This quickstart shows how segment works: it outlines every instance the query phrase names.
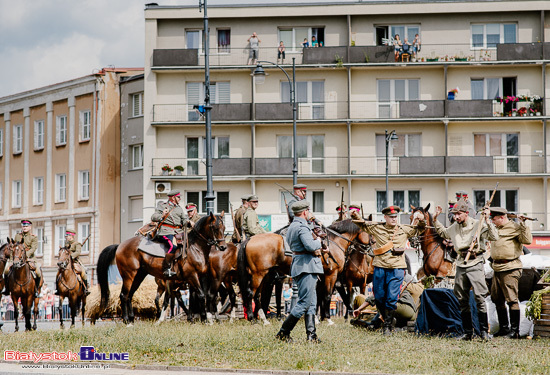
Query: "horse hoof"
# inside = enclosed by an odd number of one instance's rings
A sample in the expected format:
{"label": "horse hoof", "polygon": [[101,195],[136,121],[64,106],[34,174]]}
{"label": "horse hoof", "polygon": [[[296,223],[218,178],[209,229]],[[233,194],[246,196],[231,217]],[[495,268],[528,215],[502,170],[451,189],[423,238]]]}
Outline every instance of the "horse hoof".
{"label": "horse hoof", "polygon": [[133,327],[133,323],[128,323],[126,327],[128,328]]}
{"label": "horse hoof", "polygon": [[329,326],[334,325],[336,324],[334,323],[330,318],[327,322]]}
{"label": "horse hoof", "polygon": [[271,325],[271,323],[269,321],[265,320],[264,322],[264,326]]}

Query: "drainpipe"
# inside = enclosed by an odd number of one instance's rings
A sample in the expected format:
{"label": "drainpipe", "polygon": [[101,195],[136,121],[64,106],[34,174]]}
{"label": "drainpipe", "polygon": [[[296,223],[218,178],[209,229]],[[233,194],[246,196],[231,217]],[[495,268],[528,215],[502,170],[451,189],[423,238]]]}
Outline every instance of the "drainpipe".
{"label": "drainpipe", "polygon": [[350,121],[347,121],[347,139],[348,143],[347,162],[347,174],[350,175],[351,175],[351,125]]}
{"label": "drainpipe", "polygon": [[541,10],[540,29],[540,39],[541,43],[544,43],[545,41],[545,10]]}
{"label": "drainpipe", "polygon": [[449,121],[446,119],[443,121],[444,125],[444,130],[445,142],[444,166],[444,172],[445,174],[447,173],[447,169],[448,151],[448,125]]}

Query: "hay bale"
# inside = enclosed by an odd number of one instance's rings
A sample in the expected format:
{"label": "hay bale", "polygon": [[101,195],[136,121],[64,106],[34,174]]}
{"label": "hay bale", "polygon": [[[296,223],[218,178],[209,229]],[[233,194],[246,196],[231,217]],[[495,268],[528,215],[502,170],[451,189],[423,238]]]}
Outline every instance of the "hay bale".
{"label": "hay bale", "polygon": [[[91,293],[87,298],[86,307],[86,317],[93,322],[101,317],[107,317],[121,316],[120,295],[122,282],[109,285],[110,291],[110,296],[107,308],[102,312],[100,308],[101,296],[99,285],[94,286],[90,289]],[[155,319],[156,309],[154,302],[157,291],[157,286],[153,277],[146,277],[134,295],[132,300],[132,304],[135,316],[144,319]]]}

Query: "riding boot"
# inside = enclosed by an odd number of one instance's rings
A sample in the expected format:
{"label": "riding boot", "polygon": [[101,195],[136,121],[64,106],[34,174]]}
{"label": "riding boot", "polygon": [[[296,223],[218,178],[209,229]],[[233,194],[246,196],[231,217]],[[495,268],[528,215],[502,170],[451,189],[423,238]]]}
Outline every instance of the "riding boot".
{"label": "riding boot", "polygon": [[35,298],[39,298],[40,294],[40,289],[39,284],[40,286],[41,277],[37,275],[35,278],[35,289],[34,296]]}
{"label": "riding boot", "polygon": [[2,292],[3,295],[8,296],[10,293],[8,281],[8,279],[6,275],[4,278],[4,290]]}
{"label": "riding boot", "polygon": [[510,324],[511,328],[509,334],[505,336],[508,338],[515,339],[519,339],[520,337],[519,333],[520,319],[520,310],[515,310],[509,309],[510,315]]}
{"label": "riding boot", "polygon": [[86,297],[87,296],[91,294],[91,293],[89,289],[88,280],[86,279],[83,280],[85,289],[84,292]]}
{"label": "riding boot", "polygon": [[166,278],[172,278],[177,274],[171,270],[172,264],[173,261],[175,256],[171,253],[167,253],[164,258],[162,264],[163,273]]}
{"label": "riding boot", "polygon": [[480,337],[483,341],[487,341],[491,339],[490,338],[488,332],[488,316],[487,312],[478,312],[478,316],[480,332]]}
{"label": "riding boot", "polygon": [[383,335],[386,336],[392,335],[393,330],[395,310],[388,310],[386,309],[385,311],[383,329]]}
{"label": "riding boot", "polygon": [[317,337],[316,332],[315,319],[315,315],[313,314],[306,314],[304,318],[305,322],[306,332],[307,336],[307,340],[308,342],[319,343],[322,341]]}
{"label": "riding boot", "polygon": [[296,318],[294,315],[290,314],[288,316],[283,323],[279,332],[277,333],[276,338],[282,341],[288,342],[292,342],[292,338],[290,337],[290,333],[293,329],[299,320],[299,318]]}
{"label": "riding boot", "polygon": [[464,332],[464,333],[456,338],[458,340],[466,341],[470,341],[472,340],[473,332],[473,325],[472,321],[471,312],[469,311],[461,311],[462,324]]}
{"label": "riding boot", "polygon": [[498,337],[507,336],[510,332],[509,322],[507,309],[505,308],[499,308],[498,310],[497,308],[497,313],[499,324],[499,328],[498,332],[493,335],[493,337]]}

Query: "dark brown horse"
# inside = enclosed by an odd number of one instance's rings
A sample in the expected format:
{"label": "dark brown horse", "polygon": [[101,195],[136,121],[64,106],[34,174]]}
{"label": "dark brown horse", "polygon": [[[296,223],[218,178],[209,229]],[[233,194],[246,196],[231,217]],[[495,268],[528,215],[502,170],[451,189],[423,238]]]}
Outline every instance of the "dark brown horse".
{"label": "dark brown horse", "polygon": [[[213,314],[218,320],[217,297],[221,287],[229,298],[231,306],[231,311],[230,318],[232,322],[235,316],[236,300],[236,295],[233,286],[233,282],[237,277],[237,267],[238,247],[232,243],[227,243],[227,249],[224,251],[213,249],[210,254],[209,281],[207,296],[207,314]],[[211,315],[206,316],[211,322]]]}
{"label": "dark brown horse", "polygon": [[[425,208],[411,206],[412,210],[410,219],[412,224],[414,213],[417,211],[423,213],[426,221],[426,228],[423,234],[419,236],[417,240],[423,255],[422,267],[417,271],[417,278],[419,279],[425,275],[426,276],[434,275],[438,279],[443,279],[450,273],[453,267],[453,263],[445,258],[445,251],[450,251],[445,243],[443,238],[437,234],[437,232],[433,226],[434,220],[429,211],[430,203]],[[413,244],[416,241],[412,240]]]}
{"label": "dark brown horse", "polygon": [[[13,263],[8,276],[8,281],[12,299],[14,306],[15,332],[19,331],[18,319],[19,311],[17,302],[20,298],[25,320],[25,331],[36,330],[37,327],[36,322],[38,315],[38,308],[39,298],[34,298],[35,290],[35,280],[32,275],[30,266],[27,261],[26,251],[23,238],[20,243],[8,238],[8,243],[12,246],[13,252]],[[34,321],[31,327],[31,308],[34,316]]]}
{"label": "dark brown horse", "polygon": [[76,273],[74,263],[70,251],[66,246],[59,249],[58,270],[56,278],[56,286],[60,299],[59,307],[60,325],[62,329],[64,328],[62,308],[62,302],[66,296],[68,298],[71,315],[71,328],[74,328],[75,324],[75,318],[80,308],[82,315],[82,326],[85,326],[85,313],[86,299],[85,288],[81,279]]}
{"label": "dark brown horse", "polygon": [[[106,306],[109,297],[108,276],[108,269],[113,259],[116,259],[116,263],[123,281],[120,298],[123,322],[126,324],[134,322],[134,315],[131,301],[134,294],[148,273],[155,277],[165,279],[162,267],[163,258],[149,255],[137,249],[142,237],[136,236],[123,242],[116,248],[106,248],[100,255],[97,269],[102,299],[102,307]],[[202,217],[188,234],[187,243],[182,255],[177,261],[178,268],[190,267],[194,270],[187,275],[180,273],[175,278],[187,282],[198,294],[198,299],[200,303],[201,319],[206,320],[206,298],[205,287],[208,281],[208,260],[211,248],[215,247],[222,251],[226,249],[224,234],[225,226],[223,220],[223,211],[218,217],[213,214]],[[182,253],[183,246],[179,243],[176,251]]]}

